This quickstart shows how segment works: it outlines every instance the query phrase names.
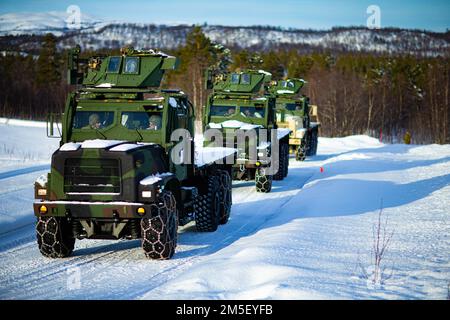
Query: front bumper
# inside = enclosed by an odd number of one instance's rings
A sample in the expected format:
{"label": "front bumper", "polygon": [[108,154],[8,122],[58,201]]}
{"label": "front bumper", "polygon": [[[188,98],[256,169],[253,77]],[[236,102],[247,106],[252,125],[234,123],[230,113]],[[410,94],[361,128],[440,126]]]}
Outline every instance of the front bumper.
{"label": "front bumper", "polygon": [[[158,211],[156,210],[151,210],[153,205],[151,204],[134,203],[126,202],[91,202],[69,201],[38,201],[33,203],[34,214],[38,217],[52,216],[59,217],[67,217],[85,219],[126,219],[147,217],[151,217],[153,213]],[[145,208],[145,214],[141,215],[137,213],[138,208]],[[47,209],[47,211],[44,215],[40,211],[40,207],[44,205]]]}

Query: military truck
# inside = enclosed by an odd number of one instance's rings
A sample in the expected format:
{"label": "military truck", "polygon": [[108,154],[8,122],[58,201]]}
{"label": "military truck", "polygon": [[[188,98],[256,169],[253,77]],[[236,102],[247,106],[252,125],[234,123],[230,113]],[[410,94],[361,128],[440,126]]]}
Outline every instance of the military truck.
{"label": "military truck", "polygon": [[[79,89],[69,94],[61,121],[62,127],[60,146],[52,155],[50,172],[36,180],[34,211],[37,218],[36,232],[39,250],[45,256],[55,258],[67,257],[73,252],[75,239],[142,239],[142,249],[147,257],[153,259],[168,259],[173,256],[177,243],[177,227],[194,220],[198,231],[215,231],[219,224],[227,223],[231,208],[231,165],[215,163],[220,159],[235,153],[235,149],[215,148],[196,148],[193,141],[194,133],[194,109],[186,94],[179,90],[168,90],[158,89],[165,71],[176,68],[179,60],[160,52],[129,49],[122,50],[120,55],[80,59],[80,49],[76,48],[68,54],[68,79],[70,84],[76,84]],[[178,129],[185,129],[188,148],[183,148],[170,137]],[[55,136],[53,117],[48,122],[48,135]]]}
{"label": "military truck", "polygon": [[[275,114],[275,98],[267,94],[265,86],[271,79],[271,74],[262,70],[243,70],[239,72],[215,74],[213,70],[208,70],[206,77],[206,87],[213,90],[208,98],[204,113],[204,130],[213,129],[220,130],[223,136],[222,145],[230,147],[230,140],[238,151],[235,157],[233,166],[234,168],[232,177],[236,180],[255,180],[256,191],[266,193],[271,192],[273,180],[281,180],[288,175],[289,156],[288,147],[289,129],[276,130],[272,137],[271,129],[278,129]],[[245,143],[239,144],[238,131],[251,137],[254,132],[253,139],[249,138]],[[268,131],[263,139],[263,129]]]}
{"label": "military truck", "polygon": [[[288,128],[291,132],[289,138],[289,153],[295,153],[296,160],[300,161],[304,161],[306,157],[316,155],[318,143],[318,131],[320,124],[317,120],[317,106],[311,105],[309,98],[299,93],[307,81],[295,78],[279,81],[273,81],[269,87],[269,92],[276,100],[276,113],[277,123],[280,128]],[[314,123],[312,120],[316,120]]]}

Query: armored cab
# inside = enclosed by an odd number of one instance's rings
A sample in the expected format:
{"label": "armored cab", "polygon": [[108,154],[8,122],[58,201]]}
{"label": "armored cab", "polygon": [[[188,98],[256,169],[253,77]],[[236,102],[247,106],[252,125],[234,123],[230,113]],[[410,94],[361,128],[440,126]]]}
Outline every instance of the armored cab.
{"label": "armored cab", "polygon": [[[280,128],[288,128],[291,132],[289,138],[289,147],[290,153],[295,153],[297,160],[301,161],[305,160],[305,157],[315,155],[317,151],[318,139],[318,129],[320,124],[317,121],[317,106],[310,105],[309,98],[299,93],[307,81],[301,79],[289,79],[280,81],[273,81],[269,87],[269,92],[276,100],[276,113],[277,123]],[[316,120],[314,123],[312,120]]]}
{"label": "armored cab", "polygon": [[271,74],[262,70],[245,70],[238,72],[215,75],[208,71],[206,78],[206,87],[213,90],[209,96],[204,114],[204,131],[218,130],[222,133],[223,139],[220,143],[228,146],[232,145],[238,149],[234,166],[233,178],[239,180],[248,180],[255,179],[256,188],[258,192],[270,192],[273,179],[280,180],[287,176],[288,158],[287,141],[288,130],[277,130],[275,110],[275,98],[266,94],[266,87],[271,79]]}
{"label": "armored cab", "polygon": [[37,234],[39,249],[43,255],[51,257],[64,257],[70,255],[74,247],[75,239],[142,239],[142,247],[147,257],[154,259],[169,259],[174,253],[177,241],[177,226],[195,220],[198,231],[215,231],[219,224],[227,222],[231,207],[231,165],[215,163],[228,155],[235,153],[234,149],[194,149],[194,108],[186,94],[179,90],[159,89],[165,71],[176,68],[178,63],[176,58],[160,52],[135,50],[131,48],[123,49],[120,55],[114,56],[92,57],[83,61],[78,48],[70,52],[68,58],[68,81],[79,89],[69,94],[63,115],[60,148],[53,153],[50,173],[36,181],[34,211],[38,219]]}

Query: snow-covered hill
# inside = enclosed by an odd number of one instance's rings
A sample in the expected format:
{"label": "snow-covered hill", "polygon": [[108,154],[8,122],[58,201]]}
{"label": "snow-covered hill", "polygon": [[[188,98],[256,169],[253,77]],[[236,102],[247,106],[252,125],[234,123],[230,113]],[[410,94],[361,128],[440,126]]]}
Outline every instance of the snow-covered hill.
{"label": "snow-covered hill", "polygon": [[[318,155],[301,164],[292,159],[287,180],[275,182],[271,194],[256,194],[252,182],[236,182],[233,186],[233,204],[230,222],[213,233],[196,233],[191,223],[181,229],[176,255],[170,261],[153,261],[145,259],[138,241],[115,241],[87,240],[77,241],[74,255],[66,259],[53,260],[41,256],[36,245],[32,212],[33,180],[48,170],[51,152],[58,146],[58,141],[46,138],[44,123],[0,120],[0,299],[96,299],[100,298],[115,299],[315,299],[319,298],[372,299],[446,299],[450,276],[450,145],[430,145],[426,146],[386,145],[366,136],[355,136],[343,138],[320,138]],[[382,205],[382,223],[388,218],[386,230],[393,235],[383,262],[385,283],[375,286],[370,280],[374,271],[371,260],[374,228]],[[80,276],[79,286],[72,281],[75,274]]]}
{"label": "snow-covered hill", "polygon": [[[48,33],[52,33],[59,36],[67,32],[71,31],[69,24],[74,22],[70,18],[70,14],[66,12],[62,12],[52,11],[53,12],[31,13],[9,13],[0,15],[0,35],[43,34]],[[80,20],[80,30],[92,29],[103,24],[101,20],[97,19],[85,14],[81,13]]]}
{"label": "snow-covered hill", "polygon": [[[450,40],[448,34],[412,30],[392,29],[371,30],[359,27],[349,28],[335,28],[331,30],[323,31],[302,30],[255,26],[246,27],[214,26],[204,25],[203,29],[206,35],[215,41],[230,47],[251,48],[260,50],[280,46],[288,46],[301,47],[306,50],[334,50],[421,54],[430,55],[447,54],[450,47]],[[117,48],[130,44],[138,48],[149,48],[172,49],[184,44],[187,35],[193,26],[188,25],[163,25],[130,23],[103,21],[86,16],[82,16],[80,29],[74,30],[67,27],[67,13],[52,12],[48,13],[23,14],[19,13],[0,15],[0,35],[28,35],[33,34],[40,35],[51,32],[61,37],[59,44],[60,48],[69,48],[79,43],[84,49]],[[39,39],[29,39],[18,48],[26,51],[40,46]]]}

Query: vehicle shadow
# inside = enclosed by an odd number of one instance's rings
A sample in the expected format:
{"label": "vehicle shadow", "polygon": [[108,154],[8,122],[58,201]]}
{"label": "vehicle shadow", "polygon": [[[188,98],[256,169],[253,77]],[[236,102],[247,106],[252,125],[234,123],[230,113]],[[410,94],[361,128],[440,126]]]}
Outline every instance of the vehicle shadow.
{"label": "vehicle shadow", "polygon": [[[92,254],[98,254],[102,253],[115,252],[127,250],[138,248],[142,245],[140,240],[101,240],[107,243],[86,248],[74,249],[72,256],[84,256]],[[79,241],[90,241],[88,240],[76,240]]]}

